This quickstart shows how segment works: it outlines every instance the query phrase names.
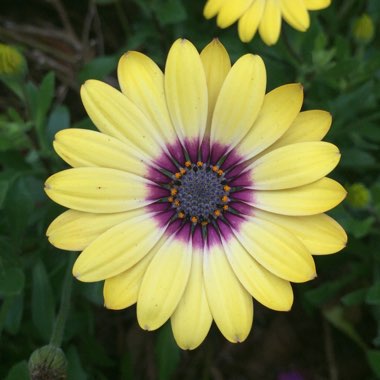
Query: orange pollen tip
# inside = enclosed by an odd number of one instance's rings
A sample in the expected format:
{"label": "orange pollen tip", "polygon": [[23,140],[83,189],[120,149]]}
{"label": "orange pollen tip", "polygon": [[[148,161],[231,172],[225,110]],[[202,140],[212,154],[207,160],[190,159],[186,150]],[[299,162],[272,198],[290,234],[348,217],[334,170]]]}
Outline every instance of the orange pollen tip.
{"label": "orange pollen tip", "polygon": [[177,208],[180,204],[180,201],[179,200],[175,200],[174,203],[174,204]]}
{"label": "orange pollen tip", "polygon": [[198,222],[198,218],[194,216],[192,217],[191,218],[191,222],[193,223],[197,223]]}
{"label": "orange pollen tip", "polygon": [[214,216],[219,217],[221,215],[221,211],[218,209],[214,211]]}
{"label": "orange pollen tip", "polygon": [[215,172],[217,172],[219,169],[219,167],[217,166],[212,166],[212,170]]}
{"label": "orange pollen tip", "polygon": [[177,194],[178,192],[179,191],[175,188],[172,188],[171,191],[171,195],[173,196]]}
{"label": "orange pollen tip", "polygon": [[226,210],[224,211],[228,210],[229,206],[228,205],[224,205],[223,208],[223,210]]}
{"label": "orange pollen tip", "polygon": [[225,192],[229,192],[231,189],[231,187],[227,185],[226,184],[223,188],[223,189]]}
{"label": "orange pollen tip", "polygon": [[183,175],[187,172],[186,169],[182,168],[180,168],[180,173]]}
{"label": "orange pollen tip", "polygon": [[208,221],[202,221],[201,224],[202,226],[206,226],[208,223]]}
{"label": "orange pollen tip", "polygon": [[203,166],[203,162],[202,161],[198,161],[197,164],[198,167],[202,167]]}
{"label": "orange pollen tip", "polygon": [[224,203],[228,202],[228,197],[225,195],[221,197],[221,201]]}
{"label": "orange pollen tip", "polygon": [[222,176],[224,172],[222,171],[224,170],[219,169],[217,172],[218,175],[221,176]]}
{"label": "orange pollen tip", "polygon": [[171,195],[169,198],[168,196],[168,202],[172,203],[174,199]]}
{"label": "orange pollen tip", "polygon": [[178,213],[178,217],[181,219],[183,219],[185,217],[185,213],[181,211],[181,212]]}
{"label": "orange pollen tip", "polygon": [[179,179],[183,176],[182,175],[180,172],[176,172],[178,173],[175,173],[175,177],[178,179]]}
{"label": "orange pollen tip", "polygon": [[186,167],[190,167],[191,166],[191,162],[190,161],[186,161],[185,164]]}

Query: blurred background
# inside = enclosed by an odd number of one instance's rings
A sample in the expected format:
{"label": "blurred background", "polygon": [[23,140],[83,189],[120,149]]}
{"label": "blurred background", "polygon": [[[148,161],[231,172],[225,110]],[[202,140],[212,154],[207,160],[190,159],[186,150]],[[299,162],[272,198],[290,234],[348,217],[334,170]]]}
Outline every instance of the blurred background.
{"label": "blurred background", "polygon": [[[250,44],[242,44],[238,38],[236,25],[224,30],[217,29],[215,19],[206,22],[202,14],[204,0],[1,0],[0,11],[0,378],[7,380],[29,380],[27,363],[32,352],[52,340],[62,347],[68,362],[67,380],[118,379],[168,380],[173,379],[234,380],[361,380],[380,379],[380,62],[380,0],[335,0],[328,9],[311,13],[311,28],[305,33],[297,32],[284,23],[280,41],[273,47],[266,47],[257,35]],[[70,269],[76,254],[55,249],[48,243],[45,233],[47,225],[64,210],[46,198],[43,189],[44,179],[65,167],[51,147],[54,134],[65,127],[94,128],[85,113],[79,95],[80,84],[88,78],[97,78],[117,86],[115,70],[119,56],[128,50],[137,50],[150,56],[163,68],[169,47],[179,37],[189,38],[200,50],[214,37],[220,38],[234,60],[248,52],[261,55],[266,63],[268,76],[268,91],[279,85],[300,81],[305,87],[304,109],[325,109],[333,114],[333,125],[325,140],[335,143],[342,150],[342,162],[332,175],[350,192],[345,202],[331,213],[345,228],[349,235],[348,248],[335,255],[316,258],[318,278],[312,282],[294,285],[295,304],[289,313],[272,312],[256,303],[254,327],[246,342],[237,345],[229,344],[213,326],[205,342],[197,350],[185,352],[176,347],[169,324],[154,332],[143,332],[137,325],[134,306],[121,312],[103,308],[102,284],[84,284],[71,278]],[[52,335],[57,316],[66,318],[63,303],[69,306],[63,337]]]}

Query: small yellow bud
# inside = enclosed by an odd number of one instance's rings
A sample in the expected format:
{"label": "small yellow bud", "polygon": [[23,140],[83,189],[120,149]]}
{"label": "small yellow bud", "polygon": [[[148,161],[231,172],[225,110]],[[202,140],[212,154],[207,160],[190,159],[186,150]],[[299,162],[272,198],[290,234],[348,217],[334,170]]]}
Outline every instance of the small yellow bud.
{"label": "small yellow bud", "polygon": [[364,184],[360,183],[355,183],[348,187],[348,192],[347,201],[352,207],[357,208],[361,208],[366,207],[369,203],[371,199],[371,195],[369,191],[365,186]]}
{"label": "small yellow bud", "polygon": [[374,24],[372,19],[369,15],[365,13],[355,21],[353,29],[353,34],[356,40],[360,43],[366,44],[370,42],[373,38],[374,37],[375,29]]}
{"label": "small yellow bud", "polygon": [[22,54],[15,48],[11,46],[3,44],[0,44],[0,76],[8,77],[11,76],[19,76],[23,75],[26,71],[26,63],[24,58]]}
{"label": "small yellow bud", "polygon": [[67,361],[63,351],[59,348],[53,345],[46,345],[34,351],[31,356],[28,364],[31,380],[65,380],[67,376]]}

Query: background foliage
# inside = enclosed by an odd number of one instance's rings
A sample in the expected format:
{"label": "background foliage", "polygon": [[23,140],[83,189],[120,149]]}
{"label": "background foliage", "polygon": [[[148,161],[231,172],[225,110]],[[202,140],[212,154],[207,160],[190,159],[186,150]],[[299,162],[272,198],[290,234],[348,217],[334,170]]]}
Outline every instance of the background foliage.
{"label": "background foliage", "polygon": [[[0,378],[7,380],[28,380],[27,360],[34,350],[49,343],[60,304],[65,297],[62,292],[72,286],[70,305],[62,346],[68,360],[68,380],[115,379],[214,379],[363,380],[380,378],[380,106],[380,42],[378,29],[372,38],[362,39],[358,33],[358,19],[366,13],[376,27],[380,19],[380,2],[376,0],[335,0],[330,8],[312,14],[311,29],[306,33],[300,33],[283,24],[283,32],[278,45],[268,48],[256,37],[250,44],[242,44],[237,37],[236,25],[224,31],[216,28],[215,20],[207,21],[202,18],[203,0],[29,0],[2,0],[0,7],[0,42],[15,46],[25,57],[28,67],[24,73],[12,78],[0,76]],[[134,307],[120,312],[104,310],[100,284],[78,283],[65,274],[76,254],[57,250],[50,246],[45,236],[47,225],[63,210],[44,196],[43,183],[49,175],[65,167],[52,150],[53,136],[58,130],[71,127],[93,128],[82,107],[78,92],[81,83],[88,78],[99,78],[117,87],[115,70],[118,58],[123,52],[133,49],[146,53],[162,67],[170,45],[177,37],[187,37],[201,50],[213,37],[219,37],[234,59],[247,52],[261,54],[267,66],[269,90],[281,84],[300,81],[305,87],[305,109],[324,109],[332,112],[334,123],[326,139],[340,146],[343,161],[333,175],[349,189],[349,197],[333,214],[344,226],[349,234],[349,245],[338,255],[317,258],[318,280],[295,286],[295,305],[290,313],[271,312],[256,303],[254,329],[247,341],[239,346],[225,341],[214,327],[200,348],[192,352],[181,352],[174,343],[169,325],[156,332],[144,332],[137,326]]]}

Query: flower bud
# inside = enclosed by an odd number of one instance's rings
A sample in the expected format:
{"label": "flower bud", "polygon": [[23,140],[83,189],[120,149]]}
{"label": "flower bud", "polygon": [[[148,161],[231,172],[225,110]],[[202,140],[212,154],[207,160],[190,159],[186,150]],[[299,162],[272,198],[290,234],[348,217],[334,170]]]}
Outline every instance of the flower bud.
{"label": "flower bud", "polygon": [[353,30],[353,34],[357,42],[365,44],[369,43],[373,38],[375,31],[374,24],[372,18],[367,14],[363,14],[362,16],[357,19],[356,20],[354,24]]}
{"label": "flower bud", "polygon": [[25,59],[21,53],[15,48],[9,45],[0,44],[0,76],[7,77],[12,77],[23,76],[26,71],[26,63]]}
{"label": "flower bud", "polygon": [[67,376],[67,361],[65,355],[61,349],[53,345],[46,345],[34,351],[31,356],[28,364],[31,380],[65,380]]}
{"label": "flower bud", "polygon": [[348,192],[347,201],[352,207],[357,208],[361,208],[365,207],[369,204],[371,197],[369,190],[366,188],[364,184],[360,183],[356,183],[351,185],[348,187]]}

